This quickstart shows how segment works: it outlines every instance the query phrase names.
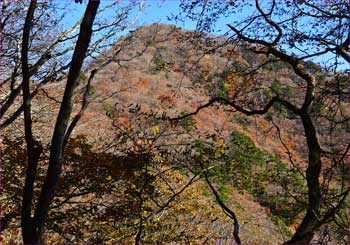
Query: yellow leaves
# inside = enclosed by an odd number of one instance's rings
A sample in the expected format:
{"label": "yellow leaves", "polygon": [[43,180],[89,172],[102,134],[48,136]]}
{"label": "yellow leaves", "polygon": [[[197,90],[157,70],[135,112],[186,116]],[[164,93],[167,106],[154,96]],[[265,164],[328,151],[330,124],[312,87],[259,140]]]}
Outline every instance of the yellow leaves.
{"label": "yellow leaves", "polygon": [[113,230],[108,234],[108,238],[109,237],[111,238],[106,242],[109,244],[117,242],[116,241],[115,237],[118,235],[116,231],[114,230]]}
{"label": "yellow leaves", "polygon": [[157,151],[153,157],[153,159],[155,162],[162,163],[164,162],[164,159]]}
{"label": "yellow leaves", "polygon": [[204,56],[204,60],[209,61],[211,60],[211,56],[207,54],[205,55]]}
{"label": "yellow leaves", "polygon": [[236,88],[236,85],[233,83],[227,82],[226,81],[224,85],[225,89],[230,90],[232,90]]}
{"label": "yellow leaves", "polygon": [[225,89],[228,91],[229,95],[229,96],[233,96],[234,92],[237,88],[239,86],[241,86],[241,84],[240,84],[242,79],[235,74],[232,74],[228,76],[227,77],[224,84]]}
{"label": "yellow leaves", "polygon": [[225,155],[226,151],[228,148],[227,144],[222,140],[219,140],[217,144],[215,152],[215,156],[216,158],[220,158],[221,156]]}
{"label": "yellow leaves", "polygon": [[208,79],[209,74],[213,67],[213,61],[211,56],[207,54],[202,57],[204,58],[199,61],[199,65],[201,66],[203,75],[204,75],[205,79]]}
{"label": "yellow leaves", "polygon": [[299,69],[304,69],[304,65],[300,64],[298,64],[297,67]]}
{"label": "yellow leaves", "polygon": [[160,132],[160,127],[157,125],[153,126],[151,129],[153,134],[156,135]]}

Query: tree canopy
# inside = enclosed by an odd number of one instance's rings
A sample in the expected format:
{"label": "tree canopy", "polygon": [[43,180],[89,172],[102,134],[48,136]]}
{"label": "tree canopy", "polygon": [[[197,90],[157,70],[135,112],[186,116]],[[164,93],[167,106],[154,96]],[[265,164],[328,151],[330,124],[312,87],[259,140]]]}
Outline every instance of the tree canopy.
{"label": "tree canopy", "polygon": [[[349,243],[350,207],[350,141],[350,89],[349,83],[350,3],[344,0],[318,1],[300,0],[274,1],[180,1],[179,8],[167,21],[176,24],[195,22],[195,30],[185,30],[175,25],[157,24],[137,26],[137,20],[141,20],[147,3],[116,1],[105,3],[93,0],[62,3],[31,0],[13,3],[6,1],[1,2],[1,122],[2,206],[2,242],[31,244],[50,243],[279,243],[288,244],[331,243]],[[76,5],[85,10],[81,16],[70,16],[70,6]]]}

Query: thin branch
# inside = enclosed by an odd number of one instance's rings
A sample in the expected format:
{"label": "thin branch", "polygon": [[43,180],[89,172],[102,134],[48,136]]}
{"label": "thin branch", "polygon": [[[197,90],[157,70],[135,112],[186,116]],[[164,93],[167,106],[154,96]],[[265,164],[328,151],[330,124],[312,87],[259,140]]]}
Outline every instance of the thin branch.
{"label": "thin branch", "polygon": [[271,15],[275,5],[275,0],[273,0],[273,4],[272,6],[269,14],[264,13],[260,6],[259,1],[257,0],[254,2],[256,3],[256,7],[261,14],[264,18],[266,22],[272,26],[278,31],[278,35],[277,36],[272,43],[272,45],[276,45],[279,41],[281,38],[283,34],[282,30],[279,25],[278,25],[273,21],[271,20],[270,15]]}
{"label": "thin branch", "polygon": [[49,95],[47,91],[45,89],[41,88],[40,90],[45,94],[45,96],[51,100],[52,100],[57,103],[60,104],[61,104],[61,101],[59,101],[55,98]]}
{"label": "thin branch", "polygon": [[164,118],[170,121],[176,121],[184,119],[188,117],[193,116],[199,113],[202,109],[207,108],[211,106],[216,103],[219,103],[233,107],[235,110],[240,112],[248,116],[255,115],[262,115],[269,111],[269,110],[275,103],[279,103],[285,106],[286,107],[290,110],[297,114],[300,114],[300,109],[298,108],[294,105],[287,101],[282,99],[277,96],[275,96],[261,109],[250,110],[244,109],[245,108],[239,106],[232,100],[226,98],[220,97],[215,97],[211,99],[206,103],[200,106],[194,111],[193,112],[184,114],[184,115],[172,118]]}
{"label": "thin branch", "polygon": [[299,166],[297,166],[292,157],[292,154],[288,147],[282,138],[281,131],[278,125],[272,120],[271,121],[273,125],[277,130],[277,134],[279,139],[281,143],[285,149],[288,156],[289,160],[293,167],[295,167],[304,179],[306,179],[305,173],[301,170]]}
{"label": "thin branch", "polygon": [[[234,238],[237,243],[237,244],[241,244],[241,241],[239,235],[239,224],[238,220],[234,211],[227,207],[220,197],[220,196],[216,190],[211,183],[206,172],[208,170],[204,169],[206,170],[203,169],[202,173],[203,173],[206,181],[208,185],[212,191],[219,205],[227,216],[234,221],[234,233],[233,231]],[[202,169],[203,167],[203,165],[201,163]]]}
{"label": "thin branch", "polygon": [[97,72],[97,70],[95,69],[91,71],[90,76],[87,83],[83,98],[82,106],[80,110],[76,116],[74,118],[68,128],[65,136],[64,141],[63,147],[64,149],[66,145],[71,134],[73,130],[76,126],[80,119],[84,113],[89,103],[88,99],[89,97],[90,90],[91,84],[91,82]]}

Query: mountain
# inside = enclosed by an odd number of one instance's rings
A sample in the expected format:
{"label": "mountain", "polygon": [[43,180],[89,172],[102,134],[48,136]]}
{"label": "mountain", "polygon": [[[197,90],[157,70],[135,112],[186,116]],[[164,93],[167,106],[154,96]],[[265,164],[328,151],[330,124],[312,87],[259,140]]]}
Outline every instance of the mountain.
{"label": "mountain", "polygon": [[[215,197],[203,178],[197,178],[201,173],[198,161],[202,161],[210,178],[221,197],[230,208],[235,211],[240,224],[240,235],[243,243],[281,243],[289,238],[300,221],[305,208],[299,203],[306,202],[306,184],[300,171],[306,170],[307,150],[301,122],[281,107],[271,109],[278,112],[277,116],[269,114],[253,117],[246,116],[227,106],[215,104],[181,120],[168,120],[194,111],[215,96],[236,96],[239,101],[248,100],[262,102],[272,88],[279,91],[286,99],[301,100],[303,89],[297,86],[300,82],[289,66],[272,63],[256,73],[254,77],[244,76],[242,70],[250,68],[267,59],[264,55],[248,52],[249,46],[221,37],[210,37],[205,34],[182,29],[172,25],[154,24],[141,27],[121,38],[115,46],[90,61],[88,69],[81,73],[80,84],[75,98],[74,115],[80,110],[83,95],[90,72],[94,69],[99,70],[91,83],[89,104],[78,124],[67,147],[61,183],[48,226],[48,241],[55,243],[77,242],[102,243],[133,243],[138,234],[142,235],[142,243],[233,243],[233,221],[227,217],[215,201]],[[51,82],[40,92],[33,102],[35,135],[48,144],[64,87],[63,83]],[[14,138],[24,133],[20,130],[22,121],[18,120],[4,131],[5,145],[4,176],[11,177],[15,173],[8,173],[11,163],[18,167],[15,185],[11,181],[5,183],[6,207],[14,218],[18,213],[14,200],[9,191],[20,192],[24,174],[24,166],[18,166],[18,159],[24,158],[13,147],[22,147],[23,140]],[[3,236],[11,243],[20,241],[19,229],[16,222]],[[254,95],[262,98],[244,98],[239,95],[254,89],[255,84],[259,84],[259,91]],[[40,179],[47,164],[47,154],[41,161]],[[66,225],[58,227],[58,221],[67,220]],[[321,68],[314,64],[313,69],[322,74]],[[288,87],[296,87],[293,93]],[[78,190],[82,195],[73,195]]]}

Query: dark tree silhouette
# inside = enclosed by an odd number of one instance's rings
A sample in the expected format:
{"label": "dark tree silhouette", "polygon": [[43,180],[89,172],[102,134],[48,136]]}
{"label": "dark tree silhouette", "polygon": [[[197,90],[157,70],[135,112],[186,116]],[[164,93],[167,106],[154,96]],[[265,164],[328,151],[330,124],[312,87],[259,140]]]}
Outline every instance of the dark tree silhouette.
{"label": "dark tree silhouette", "polygon": [[23,31],[23,36],[21,58],[23,78],[22,85],[25,128],[25,135],[27,146],[28,164],[25,185],[23,192],[22,211],[22,225],[23,243],[28,244],[44,243],[43,238],[45,224],[51,203],[55,195],[55,191],[61,172],[61,167],[65,143],[66,132],[72,108],[72,102],[73,92],[77,84],[82,65],[91,39],[93,25],[99,4],[99,1],[89,1],[80,27],[80,31],[71,62],[64,94],[53,135],[51,142],[49,165],[44,183],[41,190],[39,199],[34,212],[33,218],[31,208],[33,200],[33,190],[38,162],[41,152],[41,148],[40,143],[35,140],[32,133],[31,106],[30,107],[31,97],[29,87],[29,82],[30,76],[28,62],[28,46],[30,35],[30,31],[37,2],[32,0],[29,7]]}

